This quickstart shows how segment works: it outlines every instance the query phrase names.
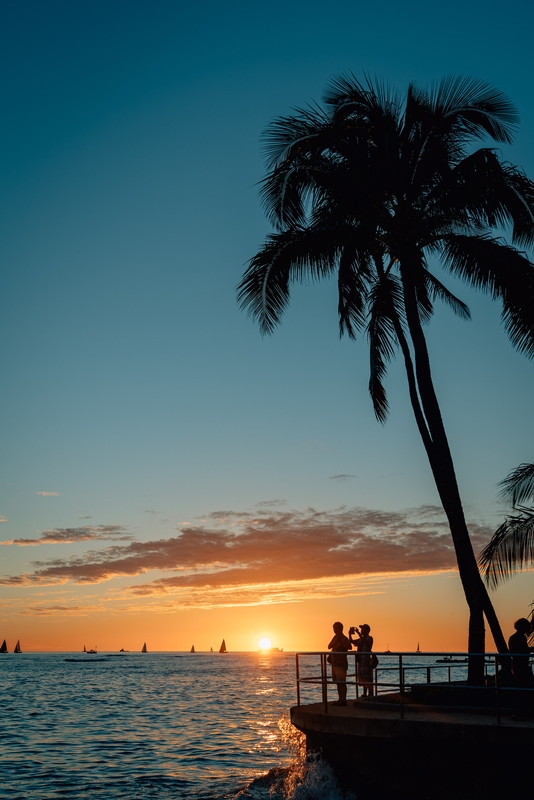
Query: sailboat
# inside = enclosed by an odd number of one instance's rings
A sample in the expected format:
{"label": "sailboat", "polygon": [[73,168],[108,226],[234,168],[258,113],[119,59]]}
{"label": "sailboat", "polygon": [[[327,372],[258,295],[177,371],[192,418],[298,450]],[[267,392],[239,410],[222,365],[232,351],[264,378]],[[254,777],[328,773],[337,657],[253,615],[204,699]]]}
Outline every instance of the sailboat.
{"label": "sailboat", "polygon": [[84,644],[83,651],[85,653],[87,652],[86,647]]}
{"label": "sailboat", "polygon": [[417,654],[421,655],[422,654],[420,648],[419,641],[417,645],[416,654]]}
{"label": "sailboat", "polygon": [[223,638],[219,651],[219,653],[227,653],[227,649],[226,646],[225,641]]}
{"label": "sailboat", "polygon": [[146,642],[144,644],[141,652],[143,653],[147,653],[147,649]]}
{"label": "sailboat", "polygon": [[195,648],[193,644],[190,651],[190,653],[194,654],[195,652]]}
{"label": "sailboat", "polygon": [[210,647],[210,652],[213,652],[213,647]]}
{"label": "sailboat", "polygon": [[15,653],[21,653],[20,641],[18,639],[15,647],[14,652]]}
{"label": "sailboat", "polygon": [[0,653],[7,653],[8,651],[7,646],[5,638],[4,640],[1,647],[0,648]]}

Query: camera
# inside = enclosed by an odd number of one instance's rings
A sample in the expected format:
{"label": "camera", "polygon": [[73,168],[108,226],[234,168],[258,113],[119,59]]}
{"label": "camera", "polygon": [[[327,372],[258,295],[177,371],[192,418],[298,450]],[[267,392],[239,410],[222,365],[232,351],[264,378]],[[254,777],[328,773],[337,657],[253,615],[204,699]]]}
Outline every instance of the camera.
{"label": "camera", "polygon": [[360,633],[360,632],[357,626],[353,626],[349,628],[349,635],[352,635],[357,632]]}

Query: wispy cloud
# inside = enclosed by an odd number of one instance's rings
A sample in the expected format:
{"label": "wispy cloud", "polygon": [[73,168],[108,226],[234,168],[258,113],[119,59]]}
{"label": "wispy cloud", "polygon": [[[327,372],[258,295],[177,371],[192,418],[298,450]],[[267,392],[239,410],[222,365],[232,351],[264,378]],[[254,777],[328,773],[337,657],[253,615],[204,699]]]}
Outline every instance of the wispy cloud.
{"label": "wispy cloud", "polygon": [[8,522],[8,520],[5,516],[1,515],[0,516],[0,524]]}
{"label": "wispy cloud", "polygon": [[59,496],[60,493],[58,492],[52,492],[40,491],[35,493],[40,496],[47,496],[45,497],[54,496]]}
{"label": "wispy cloud", "polygon": [[346,481],[354,479],[357,479],[359,476],[351,474],[335,474],[337,475],[330,476],[328,480]]}
{"label": "wispy cloud", "polygon": [[73,616],[86,615],[90,612],[86,607],[80,606],[47,605],[38,606],[33,605],[25,608],[21,613],[22,615],[31,616]]}
{"label": "wispy cloud", "polygon": [[[314,596],[321,592],[330,597],[333,592],[362,592],[361,580],[370,576],[442,571],[456,569],[456,560],[447,523],[440,507],[425,506],[398,512],[388,512],[358,508],[320,512],[315,510],[274,512],[267,509],[245,512],[219,511],[206,516],[201,524],[181,529],[177,536],[164,539],[111,546],[75,557],[33,562],[31,571],[22,575],[5,577],[0,584],[12,586],[59,585],[68,583],[95,584],[120,576],[137,577],[152,572],[161,573],[145,583],[131,586],[126,590],[140,597],[174,597],[179,604],[198,603],[201,593],[207,594],[213,603],[242,604],[249,602],[288,602],[289,597]],[[493,533],[484,525],[472,524],[470,528],[475,547],[478,551]]]}
{"label": "wispy cloud", "polygon": [[49,544],[68,544],[86,541],[105,540],[131,541],[133,537],[127,533],[123,527],[118,525],[102,525],[100,526],[84,526],[73,528],[54,529],[41,532],[38,539],[16,539],[0,542],[0,545],[35,546]]}

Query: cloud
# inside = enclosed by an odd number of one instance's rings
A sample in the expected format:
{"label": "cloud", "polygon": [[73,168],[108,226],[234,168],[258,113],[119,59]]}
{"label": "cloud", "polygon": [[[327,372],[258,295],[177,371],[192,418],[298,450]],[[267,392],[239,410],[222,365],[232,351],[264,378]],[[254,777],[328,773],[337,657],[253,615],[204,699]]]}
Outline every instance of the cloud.
{"label": "cloud", "polygon": [[[426,506],[397,512],[388,512],[358,508],[345,508],[324,512],[308,509],[302,512],[258,510],[251,512],[218,511],[208,515],[201,524],[184,528],[174,537],[125,545],[114,545],[76,557],[34,562],[30,571],[22,575],[5,577],[0,583],[9,586],[59,585],[68,583],[97,584],[118,577],[138,577],[151,572],[161,573],[144,583],[137,583],[124,590],[139,597],[168,598],[183,604],[198,602],[201,594],[207,595],[204,602],[239,604],[250,602],[286,602],[306,596],[332,596],[332,592],[360,593],[363,580],[379,575],[405,575],[416,572],[426,573],[456,569],[456,560],[448,526],[441,507]],[[479,550],[491,536],[491,528],[473,523],[471,530],[475,550]]]}
{"label": "cloud", "polygon": [[84,516],[80,516],[77,518],[82,519],[92,519],[92,517],[88,515],[82,515]]}
{"label": "cloud", "polygon": [[2,515],[0,515],[0,524],[8,522],[8,519]]}
{"label": "cloud", "polygon": [[31,616],[67,616],[83,614],[87,614],[87,609],[79,606],[44,605],[42,606],[29,606],[20,614]]}
{"label": "cloud", "polygon": [[130,541],[133,537],[125,532],[124,527],[117,525],[103,525],[99,526],[83,526],[75,528],[54,529],[40,532],[40,539],[17,539],[0,542],[0,545],[34,546],[48,544],[69,544],[78,542],[98,540],[108,540],[112,539],[122,541]]}
{"label": "cloud", "polygon": [[59,496],[60,493],[58,492],[52,492],[38,491],[40,492],[35,493],[40,496]]}
{"label": "cloud", "polygon": [[337,474],[329,477],[329,480],[347,481],[352,479],[356,479],[360,476],[349,474]]}

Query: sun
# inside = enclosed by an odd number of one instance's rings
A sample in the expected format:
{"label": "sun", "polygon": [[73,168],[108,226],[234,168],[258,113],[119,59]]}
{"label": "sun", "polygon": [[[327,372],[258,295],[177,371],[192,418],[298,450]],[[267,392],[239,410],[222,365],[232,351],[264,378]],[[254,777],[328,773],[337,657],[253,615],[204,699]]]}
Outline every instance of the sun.
{"label": "sun", "polygon": [[258,643],[259,648],[262,650],[268,650],[272,647],[271,641],[268,637],[262,637]]}

